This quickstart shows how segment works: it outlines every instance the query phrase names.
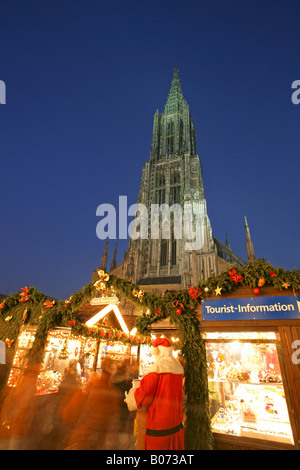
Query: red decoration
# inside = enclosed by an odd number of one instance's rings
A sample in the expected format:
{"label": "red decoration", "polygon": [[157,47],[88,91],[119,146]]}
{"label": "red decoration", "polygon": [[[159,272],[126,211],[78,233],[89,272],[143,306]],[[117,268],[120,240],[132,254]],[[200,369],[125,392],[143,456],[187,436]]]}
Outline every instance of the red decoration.
{"label": "red decoration", "polygon": [[100,332],[100,337],[102,337],[103,338],[105,334],[105,332],[103,331]]}
{"label": "red decoration", "polygon": [[24,302],[29,300],[30,296],[28,294],[28,289],[29,291],[28,287],[24,287],[26,288],[22,288],[20,289],[24,292],[21,292],[20,295],[19,302]]}
{"label": "red decoration", "polygon": [[2,309],[3,308],[5,303],[5,298],[1,304],[0,302],[0,309]]}
{"label": "red decoration", "polygon": [[195,288],[191,286],[189,290],[189,293],[192,299],[196,300],[200,295],[201,297],[202,291],[199,291],[199,287]]}
{"label": "red decoration", "polygon": [[44,304],[46,308],[52,308],[54,305],[55,301],[45,301]]}
{"label": "red decoration", "polygon": [[243,281],[243,279],[242,275],[238,274],[237,274],[235,269],[232,269],[232,270],[228,272],[229,276],[230,276],[230,280],[231,280],[237,284]]}
{"label": "red decoration", "polygon": [[162,312],[158,309],[155,309],[155,315],[160,315],[161,313]]}
{"label": "red decoration", "polygon": [[112,332],[108,332],[108,336],[110,339],[113,335]]}
{"label": "red decoration", "polygon": [[273,270],[272,272],[271,270],[270,275],[272,278],[276,277],[276,274]]}
{"label": "red decoration", "polygon": [[253,291],[255,295],[259,295],[260,293],[260,289],[258,288],[254,288],[254,291]]}
{"label": "red decoration", "polygon": [[75,321],[70,321],[68,322],[69,326],[75,326],[76,321],[74,320]]}
{"label": "red decoration", "polygon": [[176,307],[176,313],[179,315],[183,312],[181,311],[185,309],[184,308],[183,304],[178,301],[173,301],[172,304],[175,309]]}

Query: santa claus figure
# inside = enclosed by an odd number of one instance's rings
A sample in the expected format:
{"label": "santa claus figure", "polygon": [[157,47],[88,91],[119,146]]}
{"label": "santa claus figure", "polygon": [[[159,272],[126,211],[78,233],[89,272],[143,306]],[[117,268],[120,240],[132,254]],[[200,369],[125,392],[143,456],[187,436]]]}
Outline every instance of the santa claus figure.
{"label": "santa claus figure", "polygon": [[146,430],[145,441],[145,450],[184,450],[184,433],[182,421],[183,413],[182,409],[183,391],[183,369],[181,365],[173,356],[172,352],[173,348],[166,338],[157,338],[153,344],[152,353],[156,355],[156,360],[141,380],[139,388],[132,388],[126,396],[125,401],[130,411],[134,411],[147,406]]}

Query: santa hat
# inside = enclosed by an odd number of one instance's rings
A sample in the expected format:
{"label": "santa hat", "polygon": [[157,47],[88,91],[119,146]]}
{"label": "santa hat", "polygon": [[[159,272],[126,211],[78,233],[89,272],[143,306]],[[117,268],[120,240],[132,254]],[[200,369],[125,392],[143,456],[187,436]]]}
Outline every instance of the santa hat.
{"label": "santa hat", "polygon": [[152,351],[151,349],[152,354],[156,354],[159,352],[165,351],[167,350],[171,351],[172,349],[172,347],[169,341],[165,338],[156,338],[153,344]]}

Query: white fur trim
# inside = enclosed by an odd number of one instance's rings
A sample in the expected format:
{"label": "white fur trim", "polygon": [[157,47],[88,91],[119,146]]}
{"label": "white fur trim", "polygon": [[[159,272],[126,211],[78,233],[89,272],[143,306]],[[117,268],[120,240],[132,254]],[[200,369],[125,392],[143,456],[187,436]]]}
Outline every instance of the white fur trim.
{"label": "white fur trim", "polygon": [[[147,374],[153,372],[151,373],[156,373],[160,374],[164,373],[168,373],[180,375],[183,375],[183,368],[179,362],[171,355],[168,355],[164,356],[160,356],[151,367],[147,370]],[[169,348],[164,348],[167,349],[171,349]]]}
{"label": "white fur trim", "polygon": [[131,388],[127,394],[126,398],[125,398],[124,402],[126,402],[127,406],[129,411],[137,411],[138,409],[134,394],[136,388]]}

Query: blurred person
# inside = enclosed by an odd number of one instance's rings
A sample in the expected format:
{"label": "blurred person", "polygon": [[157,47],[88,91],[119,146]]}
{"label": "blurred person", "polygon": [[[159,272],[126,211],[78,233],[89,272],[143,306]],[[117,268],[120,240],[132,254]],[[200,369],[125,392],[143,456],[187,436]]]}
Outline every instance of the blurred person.
{"label": "blurred person", "polygon": [[11,403],[8,412],[7,420],[10,431],[10,437],[9,450],[32,450],[34,447],[35,435],[34,420],[36,412],[36,405],[35,398],[37,377],[39,372],[39,365],[33,364],[26,369],[15,389],[11,393],[10,399]]}
{"label": "blurred person", "polygon": [[[67,407],[63,412],[65,423],[75,427],[74,428],[67,443],[66,450],[110,450],[115,449],[117,432],[119,424],[120,406],[120,398],[118,389],[110,383],[110,374],[109,367],[102,367],[102,372],[100,376],[96,373],[91,373],[86,392],[82,392],[82,395],[76,393]],[[84,400],[79,417],[76,417],[76,408],[81,400]]]}
{"label": "blurred person", "polygon": [[125,392],[126,392],[131,388],[132,384],[132,380],[138,376],[138,366],[130,363],[130,359],[125,359],[120,365],[116,372],[112,378],[113,383],[120,391],[120,415],[119,438],[119,450],[130,450],[134,448],[134,437],[133,433],[134,427],[134,418],[133,414],[129,411],[124,399]]}
{"label": "blurred person", "polygon": [[[58,390],[58,393],[51,396],[48,402],[45,402],[42,412],[44,417],[41,421],[41,433],[43,436],[39,445],[39,449],[54,450],[60,450],[64,448],[64,443],[70,434],[71,430],[64,422],[63,417],[63,411],[76,393],[80,390],[80,383],[78,378],[77,361],[71,359],[66,369],[65,367],[63,378]],[[80,409],[77,405],[77,413],[79,413]]]}
{"label": "blurred person", "polygon": [[136,411],[147,406],[146,417],[146,433],[144,443],[144,450],[184,450],[183,408],[183,366],[173,357],[171,343],[165,338],[158,338],[154,341],[152,352],[156,357],[155,361],[141,380],[139,388],[132,388],[126,396],[125,401],[130,411]]}

